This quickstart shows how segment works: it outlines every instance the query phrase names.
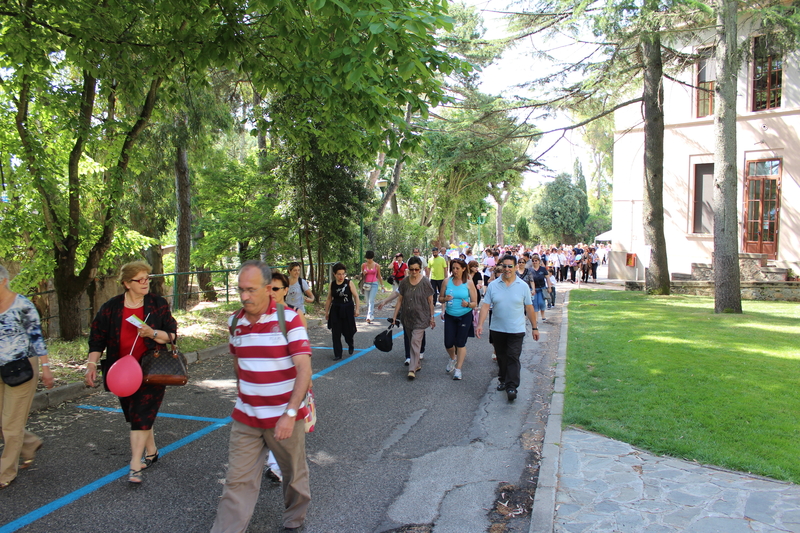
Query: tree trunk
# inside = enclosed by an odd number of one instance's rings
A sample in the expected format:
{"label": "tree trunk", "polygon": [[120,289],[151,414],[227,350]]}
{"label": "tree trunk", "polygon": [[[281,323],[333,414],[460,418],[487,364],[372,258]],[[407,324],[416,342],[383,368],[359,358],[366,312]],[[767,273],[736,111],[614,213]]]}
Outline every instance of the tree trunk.
{"label": "tree trunk", "polygon": [[505,245],[504,240],[504,233],[502,225],[503,216],[503,212],[504,202],[501,194],[501,198],[495,197],[496,204],[496,236],[497,244],[501,247]]}
{"label": "tree trunk", "polygon": [[240,264],[246,262],[249,258],[250,253],[249,240],[247,241],[237,241],[237,251],[240,263]]}
{"label": "tree trunk", "polygon": [[209,272],[205,271],[209,268],[206,266],[202,266],[198,269],[202,270],[197,275],[198,285],[202,293],[202,300],[209,302],[216,302],[218,296],[213,284],[213,275]]}
{"label": "tree trunk", "polygon": [[646,289],[651,294],[670,295],[670,284],[664,228],[663,193],[664,122],[663,111],[663,75],[660,36],[657,32],[643,34],[641,38],[644,63],[644,92],[643,90],[645,148],[644,159],[645,189],[643,208],[643,219],[645,243],[651,247],[650,256],[650,264],[646,276]]}
{"label": "tree trunk", "polygon": [[[259,161],[259,172],[263,174],[267,173],[268,169],[267,160],[267,145],[265,133],[260,128],[257,133],[258,163]],[[253,96],[253,101],[254,107],[259,108],[263,104],[263,99],[261,95],[258,91],[254,91]]]}
{"label": "tree trunk", "polygon": [[447,227],[447,223],[444,214],[439,225],[437,236],[438,244],[439,247],[446,246],[447,238],[446,240],[445,234]]}
{"label": "tree trunk", "polygon": [[58,304],[59,328],[61,337],[66,340],[73,340],[81,335],[81,318],[83,314],[80,303],[81,296],[88,286],[89,280],[84,283],[77,283],[73,268],[69,268],[75,263],[62,255],[56,262],[53,278]]}
{"label": "tree trunk", "polygon": [[325,269],[324,262],[323,247],[319,245],[317,252],[317,270],[315,278],[309,278],[315,281],[312,285],[312,293],[316,301],[320,301],[321,297],[320,298],[321,289],[325,283]]}
{"label": "tree trunk", "polygon": [[383,167],[386,155],[384,152],[379,152],[376,163],[376,168],[370,172],[368,180],[371,190],[375,189]]}
{"label": "tree trunk", "polygon": [[[392,181],[387,187],[380,205],[373,219],[374,224],[380,219],[389,203],[394,196],[398,187],[401,173],[405,160],[405,154],[401,149],[401,153],[398,157],[395,164],[392,176]],[[407,105],[405,118],[406,124],[410,122],[412,114],[412,109],[410,104]]]}
{"label": "tree trunk", "polygon": [[[93,243],[82,242],[79,227],[85,214],[80,205],[81,185],[78,162],[86,142],[85,131],[91,124],[96,81],[84,72],[85,84],[77,120],[79,128],[67,167],[68,173],[69,216],[66,221],[54,211],[49,191],[37,179],[36,186],[42,201],[41,206],[46,225],[46,230],[52,240],[55,264],[53,277],[55,290],[58,298],[60,335],[65,340],[72,340],[82,335],[80,302],[81,296],[96,275],[101,260],[113,242],[118,200],[116,196],[120,190],[130,162],[130,154],[139,136],[150,120],[162,79],[158,78],[153,80],[147,93],[138,119],[125,134],[116,163],[116,168],[107,170],[105,179],[114,181],[108,188],[110,196],[103,198],[99,206],[102,231]],[[40,176],[37,148],[29,131],[28,108],[30,96],[30,87],[26,81],[18,98],[16,121],[17,129],[23,148],[25,163],[31,175]],[[91,245],[80,272],[76,275],[79,249],[86,249],[87,243]]]}
{"label": "tree trunk", "polygon": [[[148,263],[151,265],[153,274],[164,274],[163,269],[163,254],[160,244],[154,244],[144,252],[145,257]],[[164,296],[164,291],[165,277],[156,277],[151,280],[150,287],[150,292],[156,295]]]}
{"label": "tree trunk", "polygon": [[716,49],[715,123],[714,190],[713,194],[714,216],[714,257],[713,261],[715,292],[715,313],[742,313],[740,284],[738,215],[737,206],[737,188],[738,184],[737,165],[736,99],[737,93],[737,3],[733,0],[716,0],[715,5],[717,22]]}
{"label": "tree trunk", "polygon": [[376,214],[373,218],[373,222],[377,222],[383,214],[387,207],[391,205],[393,213],[397,215],[397,210],[396,199],[393,204],[392,201],[395,197],[395,193],[399,186],[400,177],[405,160],[405,156],[403,155],[398,158],[395,163],[392,175],[392,181],[388,185]]}
{"label": "tree trunk", "polygon": [[[176,267],[176,272],[190,272],[191,232],[191,193],[187,150],[184,145],[176,146],[175,174],[177,207]],[[176,300],[173,304],[173,308],[177,309],[186,310],[189,298],[189,274],[176,275]]]}

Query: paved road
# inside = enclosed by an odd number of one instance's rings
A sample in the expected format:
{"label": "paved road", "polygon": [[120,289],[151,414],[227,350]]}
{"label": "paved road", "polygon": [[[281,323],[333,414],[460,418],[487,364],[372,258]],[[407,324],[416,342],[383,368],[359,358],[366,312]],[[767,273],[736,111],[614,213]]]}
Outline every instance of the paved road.
{"label": "paved road", "polygon": [[[548,402],[558,330],[558,322],[542,327],[542,342],[525,341],[523,383],[518,401],[510,405],[494,388],[496,372],[487,339],[470,339],[463,381],[453,381],[445,371],[446,357],[442,344],[442,322],[437,320],[437,329],[430,333],[423,368],[414,382],[407,382],[400,338],[395,339],[395,351],[386,354],[372,349],[371,340],[383,326],[359,323],[355,355],[340,362],[333,362],[329,333],[324,327],[312,328],[314,384],[319,410],[318,430],[307,438],[313,500],[307,521],[307,532],[358,532],[389,531],[414,524],[424,525],[419,531],[485,532],[491,525],[488,514],[495,504],[495,492],[506,483],[529,482]],[[30,428],[46,440],[33,468],[22,473],[13,485],[0,493],[0,532],[205,532],[211,527],[225,474],[230,415],[236,393],[229,358],[222,356],[192,365],[192,381],[186,387],[169,389],[155,430],[163,457],[146,475],[142,487],[129,486],[126,479],[129,448],[127,429],[114,396],[102,392],[63,407],[38,413],[31,417]],[[249,532],[280,531],[281,489],[265,480]],[[527,531],[529,523],[523,518],[509,524],[508,531]]]}

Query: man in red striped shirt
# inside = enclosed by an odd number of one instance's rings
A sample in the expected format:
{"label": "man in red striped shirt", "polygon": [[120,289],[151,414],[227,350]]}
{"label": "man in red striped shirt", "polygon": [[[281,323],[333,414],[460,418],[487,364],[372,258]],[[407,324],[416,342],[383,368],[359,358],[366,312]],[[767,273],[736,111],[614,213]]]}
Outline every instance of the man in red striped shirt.
{"label": "man in red striped shirt", "polygon": [[285,531],[299,531],[302,527],[310,500],[309,473],[305,451],[305,417],[307,410],[304,402],[311,379],[310,345],[306,331],[298,315],[290,309],[285,309],[285,337],[281,328],[272,293],[270,268],[261,261],[247,261],[239,271],[238,288],[243,308],[229,319],[229,326],[234,327],[230,340],[230,351],[234,358],[234,368],[237,378],[238,397],[232,414],[233,422],[230,438],[227,476],[212,533],[238,533],[246,531],[259,495],[263,467],[268,451],[272,451],[282,472],[285,509],[283,519]]}

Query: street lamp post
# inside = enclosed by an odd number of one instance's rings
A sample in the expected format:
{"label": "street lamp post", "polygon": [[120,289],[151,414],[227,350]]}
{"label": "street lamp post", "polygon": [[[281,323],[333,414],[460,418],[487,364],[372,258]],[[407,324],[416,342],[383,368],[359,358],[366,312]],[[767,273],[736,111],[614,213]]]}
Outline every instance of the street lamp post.
{"label": "street lamp post", "polygon": [[478,225],[479,229],[479,236],[477,246],[478,249],[483,249],[482,238],[482,225],[486,223],[486,219],[487,213],[483,212],[473,218],[472,213],[467,212],[467,218],[469,225]]}

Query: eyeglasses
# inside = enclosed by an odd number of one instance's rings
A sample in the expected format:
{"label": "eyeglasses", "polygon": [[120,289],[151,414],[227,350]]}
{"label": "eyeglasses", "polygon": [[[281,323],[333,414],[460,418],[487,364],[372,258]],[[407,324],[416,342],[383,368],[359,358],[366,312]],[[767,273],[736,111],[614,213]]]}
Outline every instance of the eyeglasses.
{"label": "eyeglasses", "polygon": [[286,289],[288,287],[273,287],[271,288],[273,292],[276,292],[280,290]]}
{"label": "eyeglasses", "polygon": [[[256,293],[260,288],[247,288],[237,287],[237,291],[240,295],[244,293],[250,294],[251,295]],[[275,290],[274,287],[273,290]]]}
{"label": "eyeglasses", "polygon": [[131,282],[137,282],[143,285],[150,282],[152,280],[151,279],[148,275],[148,277],[137,279],[133,279],[129,281]]}
{"label": "eyeglasses", "polygon": [[412,272],[417,272],[421,270],[420,268],[409,268],[408,270]]}

